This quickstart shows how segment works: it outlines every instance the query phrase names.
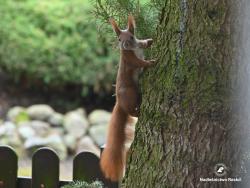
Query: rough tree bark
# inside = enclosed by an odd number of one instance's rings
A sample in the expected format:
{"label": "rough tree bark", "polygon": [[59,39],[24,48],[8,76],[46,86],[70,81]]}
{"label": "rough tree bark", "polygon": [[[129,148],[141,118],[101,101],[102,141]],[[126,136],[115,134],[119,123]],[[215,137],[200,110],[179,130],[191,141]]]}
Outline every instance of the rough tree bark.
{"label": "rough tree bark", "polygon": [[214,168],[217,163],[224,163],[228,168],[226,177],[239,177],[239,158],[241,153],[240,145],[235,128],[237,124],[231,117],[231,106],[230,89],[231,85],[229,75],[230,69],[232,65],[234,42],[232,34],[234,29],[235,16],[232,10],[234,2],[229,0],[163,0],[153,51],[158,63],[156,67],[146,71],[141,82],[143,97],[141,108],[141,114],[136,129],[136,135],[128,161],[127,171],[121,187],[134,188],[158,188],[165,187],[176,188],[181,187],[185,188],[212,187],[232,187],[240,184],[229,182],[200,182],[200,178],[218,178],[214,172]]}

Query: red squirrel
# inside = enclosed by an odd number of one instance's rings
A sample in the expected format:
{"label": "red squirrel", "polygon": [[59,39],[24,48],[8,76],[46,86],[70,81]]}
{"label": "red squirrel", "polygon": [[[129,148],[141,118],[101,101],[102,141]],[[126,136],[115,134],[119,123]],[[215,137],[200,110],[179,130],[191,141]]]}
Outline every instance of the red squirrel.
{"label": "red squirrel", "polygon": [[135,21],[133,16],[129,14],[127,29],[125,30],[121,30],[116,23],[114,19],[109,20],[111,24],[113,29],[117,35],[119,41],[120,53],[120,60],[118,72],[116,82],[116,103],[113,109],[110,122],[109,124],[107,140],[105,148],[101,156],[100,165],[105,177],[113,181],[117,181],[122,178],[124,169],[126,156],[125,145],[126,136],[125,131],[126,125],[131,116],[138,117],[139,113],[140,99],[138,85],[137,75],[141,68],[146,67],[152,66],[155,62],[154,60],[145,60],[141,59],[137,53],[139,48],[148,48],[152,44],[153,40],[152,39],[138,40],[134,35],[135,25]]}

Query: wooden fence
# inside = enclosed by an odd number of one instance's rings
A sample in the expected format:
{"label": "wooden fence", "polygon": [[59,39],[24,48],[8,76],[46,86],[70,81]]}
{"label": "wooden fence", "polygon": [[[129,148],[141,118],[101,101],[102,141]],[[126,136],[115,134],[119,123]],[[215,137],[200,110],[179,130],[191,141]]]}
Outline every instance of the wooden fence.
{"label": "wooden fence", "polygon": [[[0,146],[0,188],[58,188],[66,184],[70,183],[70,181],[59,181],[59,159],[56,153],[52,149],[48,148],[43,148],[39,149],[33,154],[32,161],[32,177],[17,177],[18,165],[18,158],[16,154],[13,149],[7,146]],[[74,158],[73,163],[73,180],[85,181],[90,183],[96,180],[100,180],[104,183],[104,187],[111,188],[118,188],[118,183],[111,182],[104,178],[101,172],[99,165],[99,158],[92,153],[88,152],[81,152]]]}

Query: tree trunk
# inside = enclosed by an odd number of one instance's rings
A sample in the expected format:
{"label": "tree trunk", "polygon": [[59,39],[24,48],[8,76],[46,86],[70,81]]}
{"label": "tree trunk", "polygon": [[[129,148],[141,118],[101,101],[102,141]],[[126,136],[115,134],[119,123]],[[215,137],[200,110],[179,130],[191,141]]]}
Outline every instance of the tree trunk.
{"label": "tree trunk", "polygon": [[239,182],[202,182],[199,178],[219,178],[215,173],[216,164],[224,163],[226,167],[226,175],[220,178],[236,177],[240,177],[238,164],[241,152],[238,134],[235,130],[237,125],[232,117],[231,86],[231,82],[229,77],[230,69],[233,63],[233,50],[235,46],[233,34],[236,17],[232,9],[234,2],[229,0],[181,0],[177,1],[163,0],[162,9],[159,19],[153,52],[158,62],[156,66],[145,71],[141,84],[142,88],[143,98],[139,120],[136,126],[136,135],[130,154],[125,178],[122,185],[128,188],[152,188],[171,187],[176,188],[180,187],[187,188],[220,187],[225,188],[239,185]]}

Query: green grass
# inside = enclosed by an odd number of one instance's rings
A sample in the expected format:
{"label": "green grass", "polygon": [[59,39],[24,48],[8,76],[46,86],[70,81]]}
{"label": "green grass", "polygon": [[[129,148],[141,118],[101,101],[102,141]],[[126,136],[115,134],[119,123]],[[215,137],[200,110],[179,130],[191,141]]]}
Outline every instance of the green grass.
{"label": "green grass", "polygon": [[18,171],[18,176],[31,177],[31,167],[21,167],[23,168],[19,168]]}

